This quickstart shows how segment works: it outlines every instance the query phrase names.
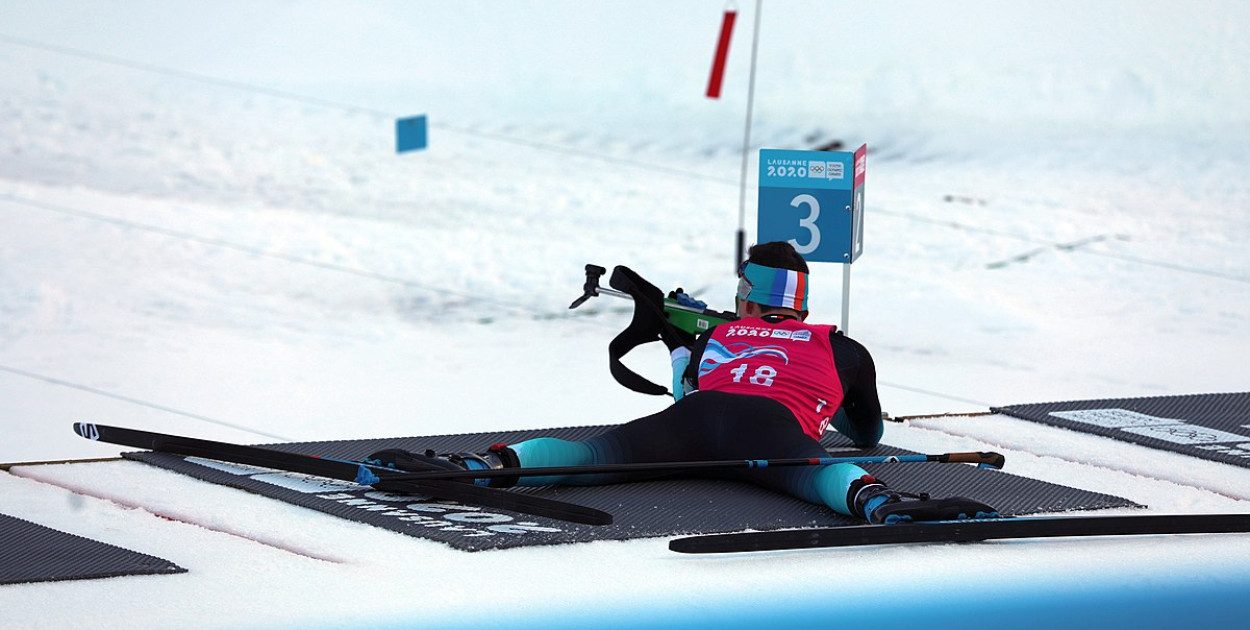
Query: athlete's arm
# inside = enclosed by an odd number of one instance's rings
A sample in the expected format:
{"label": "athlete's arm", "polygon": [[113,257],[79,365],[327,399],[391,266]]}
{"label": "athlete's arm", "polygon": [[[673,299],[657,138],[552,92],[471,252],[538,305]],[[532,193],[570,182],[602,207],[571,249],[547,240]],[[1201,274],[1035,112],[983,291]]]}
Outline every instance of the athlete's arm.
{"label": "athlete's arm", "polygon": [[878,445],[884,429],[876,383],[875,365],[869,352],[863,345],[838,332],[830,333],[830,340],[844,395],[842,410],[846,413],[836,415],[832,423],[837,431],[851,439],[856,446],[869,447]]}

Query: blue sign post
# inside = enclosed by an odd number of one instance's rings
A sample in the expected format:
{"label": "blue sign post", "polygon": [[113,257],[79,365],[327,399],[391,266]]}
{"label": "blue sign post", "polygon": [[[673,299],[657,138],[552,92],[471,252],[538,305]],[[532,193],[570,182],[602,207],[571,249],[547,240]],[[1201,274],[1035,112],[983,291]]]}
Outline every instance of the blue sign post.
{"label": "blue sign post", "polygon": [[759,162],[758,242],[787,241],[809,262],[843,262],[843,294],[842,329],[846,331],[849,314],[849,284],[850,266],[863,252],[864,185],[866,166],[866,144],[853,152],[806,151],[762,149]]}

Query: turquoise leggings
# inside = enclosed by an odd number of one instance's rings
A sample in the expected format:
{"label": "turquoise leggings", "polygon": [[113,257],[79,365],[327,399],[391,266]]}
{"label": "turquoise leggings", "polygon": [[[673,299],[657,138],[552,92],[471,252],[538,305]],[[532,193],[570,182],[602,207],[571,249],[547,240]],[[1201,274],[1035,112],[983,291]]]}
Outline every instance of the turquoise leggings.
{"label": "turquoise leggings", "polygon": [[[586,465],[645,462],[829,457],[823,446],[803,432],[791,413],[780,403],[763,397],[707,391],[690,394],[661,412],[623,424],[585,441],[570,441],[553,438],[537,438],[510,445],[517,454],[523,467]],[[852,515],[846,499],[851,483],[868,473],[851,463],[823,466],[725,469],[701,473],[701,476],[749,482],[833,509],[840,514]],[[598,485],[651,479],[665,475],[650,473],[619,473],[615,474],[521,477],[519,485]]]}

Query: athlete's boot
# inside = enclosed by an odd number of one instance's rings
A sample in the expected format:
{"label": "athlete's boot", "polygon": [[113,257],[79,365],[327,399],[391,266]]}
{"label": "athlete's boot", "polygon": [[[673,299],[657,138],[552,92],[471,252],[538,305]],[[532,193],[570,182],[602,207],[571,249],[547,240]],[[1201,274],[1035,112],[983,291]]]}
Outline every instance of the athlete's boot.
{"label": "athlete's boot", "polygon": [[[423,455],[402,449],[387,449],[373,453],[366,461],[405,471],[418,472],[442,469],[447,470],[479,470],[512,468],[519,467],[519,461],[515,453],[504,444],[497,444],[490,447],[487,452],[479,454],[466,452],[442,454],[437,454],[432,450],[427,450]],[[481,486],[496,487],[510,487],[516,484],[517,477],[495,477],[474,479],[465,477],[456,480]]]}
{"label": "athlete's boot", "polygon": [[962,497],[935,499],[926,494],[915,495],[892,490],[868,474],[851,484],[848,494],[848,503],[854,513],[875,524],[890,524],[919,521],[956,520],[975,518],[991,518],[1000,516],[996,509],[979,501]]}

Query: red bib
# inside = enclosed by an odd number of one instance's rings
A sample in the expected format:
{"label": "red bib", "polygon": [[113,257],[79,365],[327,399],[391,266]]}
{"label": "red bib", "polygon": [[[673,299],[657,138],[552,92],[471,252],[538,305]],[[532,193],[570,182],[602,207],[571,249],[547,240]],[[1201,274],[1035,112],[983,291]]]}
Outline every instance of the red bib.
{"label": "red bib", "polygon": [[813,325],[790,319],[774,323],[758,318],[746,318],[717,326],[712,332],[700,361],[698,383],[700,390],[717,391],[763,396],[779,401],[790,410],[808,435],[819,440],[845,396],[835,366],[829,336],[835,327],[826,325]]}

